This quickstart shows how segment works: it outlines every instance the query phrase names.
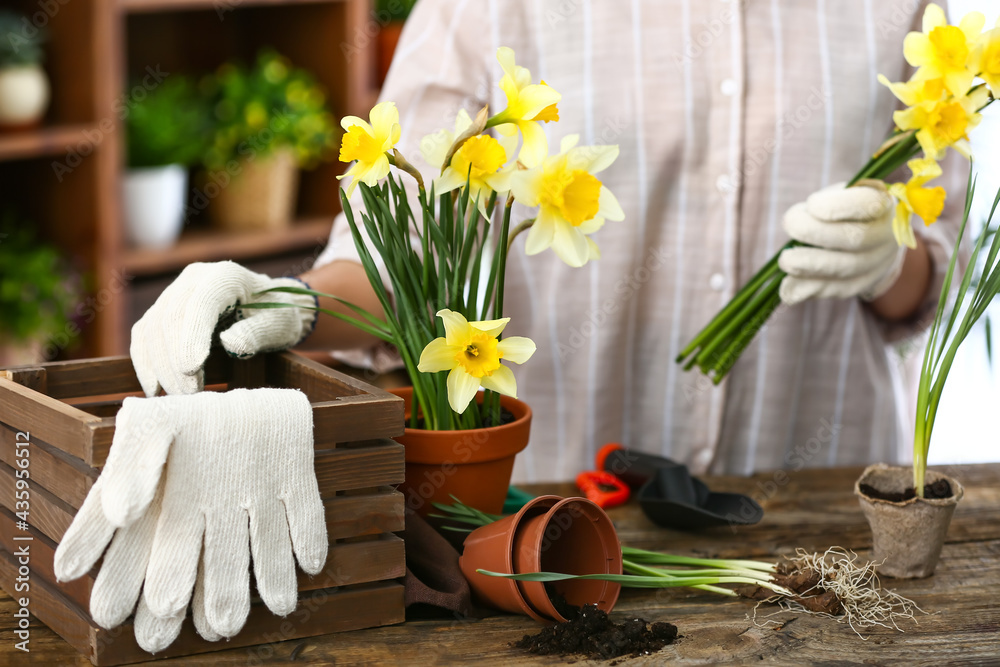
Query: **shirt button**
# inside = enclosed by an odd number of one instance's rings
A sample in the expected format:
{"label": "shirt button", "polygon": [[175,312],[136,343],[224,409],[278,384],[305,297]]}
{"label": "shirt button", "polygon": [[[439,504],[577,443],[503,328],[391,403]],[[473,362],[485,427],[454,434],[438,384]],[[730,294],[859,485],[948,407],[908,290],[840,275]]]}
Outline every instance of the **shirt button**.
{"label": "shirt button", "polygon": [[725,277],[720,273],[715,273],[711,275],[709,281],[709,285],[713,290],[717,291],[721,291],[725,286]]}
{"label": "shirt button", "polygon": [[722,81],[720,85],[720,89],[722,94],[726,96],[732,96],[736,94],[738,88],[737,83],[733,78],[727,78]]}
{"label": "shirt button", "polygon": [[728,175],[724,174],[717,177],[716,184],[718,191],[724,194],[728,194],[732,192],[734,188],[731,180]]}

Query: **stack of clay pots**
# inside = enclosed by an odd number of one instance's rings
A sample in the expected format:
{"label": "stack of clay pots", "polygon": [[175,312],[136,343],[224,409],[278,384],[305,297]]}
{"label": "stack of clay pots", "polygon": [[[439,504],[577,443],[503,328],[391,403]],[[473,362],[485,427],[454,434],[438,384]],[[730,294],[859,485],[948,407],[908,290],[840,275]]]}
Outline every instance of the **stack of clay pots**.
{"label": "stack of clay pots", "polygon": [[476,569],[502,573],[555,572],[567,574],[622,574],[622,552],[614,526],[604,511],[591,501],[581,498],[563,498],[556,496],[539,496],[523,506],[519,512],[473,531],[466,540],[460,566],[477,599],[484,604],[513,613],[527,615],[543,623],[563,622],[569,620],[558,610],[550,592],[575,608],[590,603],[607,612],[611,611],[620,593],[620,584],[598,580],[567,580],[549,583],[525,582],[479,574]]}

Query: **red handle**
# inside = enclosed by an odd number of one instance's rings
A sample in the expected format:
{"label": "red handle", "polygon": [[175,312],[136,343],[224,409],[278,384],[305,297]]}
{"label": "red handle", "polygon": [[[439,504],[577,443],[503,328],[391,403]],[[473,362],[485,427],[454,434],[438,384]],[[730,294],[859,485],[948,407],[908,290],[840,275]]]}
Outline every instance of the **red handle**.
{"label": "red handle", "polygon": [[628,500],[630,493],[630,488],[610,472],[600,470],[583,472],[576,477],[576,485],[587,498],[605,510],[622,504]]}

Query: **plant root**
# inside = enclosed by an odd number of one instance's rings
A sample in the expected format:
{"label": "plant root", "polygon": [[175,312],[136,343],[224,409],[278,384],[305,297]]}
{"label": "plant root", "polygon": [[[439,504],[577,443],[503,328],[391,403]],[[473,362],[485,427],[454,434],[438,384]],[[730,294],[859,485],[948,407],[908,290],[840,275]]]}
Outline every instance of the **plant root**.
{"label": "plant root", "polygon": [[[868,640],[860,631],[877,626],[904,632],[898,622],[907,619],[917,622],[915,616],[917,612],[925,614],[913,601],[894,592],[882,589],[876,571],[877,562],[860,561],[858,554],[840,547],[832,547],[823,553],[810,553],[798,548],[794,557],[786,557],[781,569],[789,581],[801,582],[801,586],[790,586],[800,594],[796,599],[773,595],[763,599],[759,595],[748,595],[760,601],[754,608],[751,619],[757,627],[766,627],[770,624],[783,625],[768,618],[784,612],[805,613],[834,619],[839,623],[847,623],[862,640]],[[765,602],[777,603],[781,610],[758,619],[758,608]]]}

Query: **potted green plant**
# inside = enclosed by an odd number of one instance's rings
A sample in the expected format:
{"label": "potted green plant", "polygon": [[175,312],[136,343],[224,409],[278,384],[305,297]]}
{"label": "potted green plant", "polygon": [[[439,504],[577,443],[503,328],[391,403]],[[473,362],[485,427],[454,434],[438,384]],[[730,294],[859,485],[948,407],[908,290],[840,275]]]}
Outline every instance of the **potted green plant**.
{"label": "potted green plant", "polygon": [[44,30],[29,23],[26,17],[8,10],[0,10],[0,128],[10,130],[31,127],[39,123],[46,111],[50,96],[49,80],[41,64],[44,58],[42,46],[47,36]]}
{"label": "potted green plant", "polygon": [[[1000,234],[980,234],[958,288],[954,303],[947,307],[960,248],[976,186],[971,181],[967,191],[965,212],[940,296],[923,359],[918,389],[912,470],[880,464],[869,466],[855,484],[855,492],[872,530],[874,559],[880,562],[879,572],[893,577],[914,578],[930,576],[936,568],[951,518],[964,493],[961,483],[947,475],[927,470],[927,458],[936,415],[948,374],[960,346],[1000,290]],[[980,253],[988,236],[993,239],[983,265],[978,268]],[[985,229],[989,229],[1000,198],[998,190]],[[972,280],[977,271],[982,272],[978,280]]]}
{"label": "potted green plant", "polygon": [[127,155],[128,168],[123,181],[123,210],[127,235],[131,243],[138,246],[160,248],[173,245],[182,230],[188,185],[188,169],[199,160],[204,149],[208,110],[191,79],[175,73],[133,104],[126,119]]}
{"label": "potted green plant", "polygon": [[[608,220],[623,220],[624,213],[613,195],[596,176],[617,158],[617,145],[577,146],[577,135],[565,137],[556,153],[550,154],[541,123],[557,121],[560,94],[548,85],[532,81],[530,71],[516,65],[513,50],[502,46],[496,54],[504,72],[500,85],[507,97],[507,107],[493,116],[485,106],[474,119],[462,109],[453,126],[423,138],[420,146],[426,161],[440,172],[428,183],[395,147],[401,136],[398,111],[391,101],[378,103],[368,118],[344,117],[340,159],[353,165],[340,177],[351,181],[341,195],[345,215],[367,277],[383,308],[379,316],[347,303],[354,316],[330,312],[398,349],[413,387],[408,393],[408,427],[402,439],[407,459],[406,479],[401,488],[411,509],[425,514],[434,500],[447,501],[451,493],[487,512],[501,511],[516,454],[528,445],[531,410],[517,399],[516,379],[508,363],[522,364],[530,359],[536,347],[528,338],[504,335],[504,279],[507,256],[516,235],[527,230],[525,251],[533,255],[550,248],[566,263],[577,268],[600,256],[597,244],[589,237]],[[515,200],[538,215],[511,228],[511,212]],[[352,202],[349,196],[359,189],[364,209]],[[278,291],[318,294],[289,286]],[[379,263],[385,267],[388,281],[384,285]],[[252,307],[281,307],[287,305],[263,303]],[[404,188],[404,179],[413,186],[411,196]]]}
{"label": "potted green plant", "polygon": [[18,220],[8,212],[0,223],[0,331],[0,368],[40,362],[53,352],[48,347],[61,348],[72,342],[78,332],[70,318],[77,296],[72,272],[66,267],[60,254],[56,249],[37,240],[30,224]]}
{"label": "potted green plant", "polygon": [[205,171],[202,187],[209,204],[209,217],[216,226],[230,230],[275,229],[290,225],[296,198],[299,168],[309,168],[332,156],[337,134],[333,117],[327,107],[325,94],[312,75],[305,70],[292,67],[289,61],[271,49],[260,51],[253,67],[247,68],[235,63],[226,63],[201,83],[211,110],[211,131],[202,159]]}
{"label": "potted green plant", "polygon": [[418,0],[376,0],[376,17],[380,26],[377,38],[377,81],[380,86],[385,79],[393,58],[404,23]]}

